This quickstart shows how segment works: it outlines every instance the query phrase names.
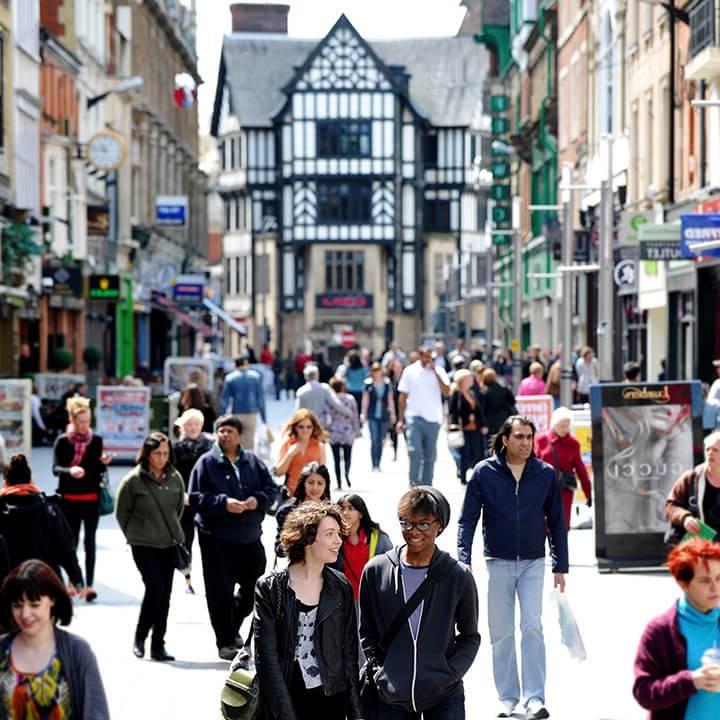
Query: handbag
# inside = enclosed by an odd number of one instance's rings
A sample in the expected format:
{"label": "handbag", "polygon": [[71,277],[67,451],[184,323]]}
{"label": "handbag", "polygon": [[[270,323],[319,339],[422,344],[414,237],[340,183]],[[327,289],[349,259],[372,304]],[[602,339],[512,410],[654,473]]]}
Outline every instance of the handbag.
{"label": "handbag", "polygon": [[448,426],[447,435],[447,441],[449,449],[460,449],[464,447],[465,443],[464,433],[462,429],[454,425]]}
{"label": "handbag", "polygon": [[574,491],[577,489],[577,480],[575,474],[571,472],[560,471],[559,466],[559,462],[556,450],[552,442],[550,442],[550,447],[554,457],[556,471],[560,484],[563,489]]}
{"label": "handbag", "polygon": [[[249,640],[244,647],[239,650],[238,654],[231,664],[230,672],[221,693],[221,714],[222,720],[260,720],[262,717],[259,680],[249,648]],[[282,598],[279,577],[275,584],[275,622],[279,622],[281,616]],[[249,639],[254,637],[254,618]]]}
{"label": "handbag", "polygon": [[107,470],[102,474],[99,486],[99,512],[100,516],[108,515],[112,514],[114,510],[115,502],[111,489]]}
{"label": "handbag", "polygon": [[171,538],[174,551],[174,567],[181,572],[188,570],[191,563],[191,554],[189,550],[183,543],[178,541],[175,537],[168,521],[157,498],[150,488],[150,494],[156,505]]}
{"label": "handbag", "polygon": [[[384,655],[397,634],[418,606],[428,595],[433,588],[448,571],[441,574],[428,572],[427,576],[420,586],[407,601],[395,617],[383,636],[378,646],[380,653]],[[360,688],[360,697],[364,720],[379,720],[379,692],[375,680],[378,669],[378,661],[382,659],[369,654],[366,662],[360,672],[359,684]]]}

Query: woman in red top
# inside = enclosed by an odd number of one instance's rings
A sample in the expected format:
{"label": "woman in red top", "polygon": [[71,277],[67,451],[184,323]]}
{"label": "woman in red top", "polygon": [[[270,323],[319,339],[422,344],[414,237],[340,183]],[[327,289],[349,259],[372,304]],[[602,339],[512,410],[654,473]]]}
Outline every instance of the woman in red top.
{"label": "woman in red top", "polygon": [[364,500],[358,495],[354,493],[348,493],[338,498],[337,503],[341,510],[343,518],[349,530],[348,536],[344,540],[336,562],[332,567],[343,572],[352,586],[356,604],[358,599],[360,579],[364,568],[368,561],[377,555],[384,553],[392,548],[392,543],[388,535],[380,529],[379,523],[373,521]]}
{"label": "woman in red top", "polygon": [[[564,407],[560,407],[554,411],[551,417],[550,430],[536,435],[535,442],[535,452],[538,458],[553,466],[558,473],[569,473],[579,478],[582,489],[587,499],[587,506],[592,507],[591,485],[587,470],[581,456],[580,443],[570,431],[572,416],[571,411]],[[566,522],[568,529],[570,528],[570,519],[572,504],[574,497],[574,490],[563,487],[562,496]]]}

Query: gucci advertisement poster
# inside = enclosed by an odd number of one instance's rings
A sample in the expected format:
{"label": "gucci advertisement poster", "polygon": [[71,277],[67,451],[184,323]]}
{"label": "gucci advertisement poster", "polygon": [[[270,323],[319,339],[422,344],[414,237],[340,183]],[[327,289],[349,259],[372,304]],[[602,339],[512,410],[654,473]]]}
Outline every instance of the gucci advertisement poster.
{"label": "gucci advertisement poster", "polygon": [[698,382],[670,382],[665,383],[611,384],[594,386],[591,390],[591,399],[593,434],[592,453],[596,513],[595,524],[597,558],[618,561],[624,559],[662,561],[664,554],[663,535],[668,525],[664,517],[664,502],[670,489],[679,476],[702,459],[701,388]]}

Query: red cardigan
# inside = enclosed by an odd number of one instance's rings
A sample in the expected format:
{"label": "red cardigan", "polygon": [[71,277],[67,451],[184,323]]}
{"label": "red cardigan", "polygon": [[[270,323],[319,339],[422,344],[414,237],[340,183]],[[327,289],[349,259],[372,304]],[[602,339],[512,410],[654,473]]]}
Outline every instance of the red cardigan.
{"label": "red cardigan", "polygon": [[[561,472],[574,472],[580,481],[583,492],[587,498],[591,498],[591,485],[587,470],[581,456],[579,441],[570,433],[561,438],[552,429],[537,435],[535,439],[535,452],[538,458],[551,465]],[[558,459],[556,463],[552,447],[554,447]]]}

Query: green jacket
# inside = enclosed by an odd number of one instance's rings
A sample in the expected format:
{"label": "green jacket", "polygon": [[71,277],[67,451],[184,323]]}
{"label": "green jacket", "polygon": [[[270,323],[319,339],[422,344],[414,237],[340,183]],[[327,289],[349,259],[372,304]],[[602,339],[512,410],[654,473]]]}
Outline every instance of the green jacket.
{"label": "green jacket", "polygon": [[[125,476],[118,487],[116,502],[116,517],[128,543],[134,545],[158,548],[167,548],[173,545],[173,541],[184,542],[184,534],[179,520],[184,508],[184,484],[180,473],[172,467],[168,467],[166,482],[161,485],[155,481],[152,475],[138,465]],[[172,531],[172,538],[168,530],[168,524]],[[159,515],[161,507],[163,516]]]}

